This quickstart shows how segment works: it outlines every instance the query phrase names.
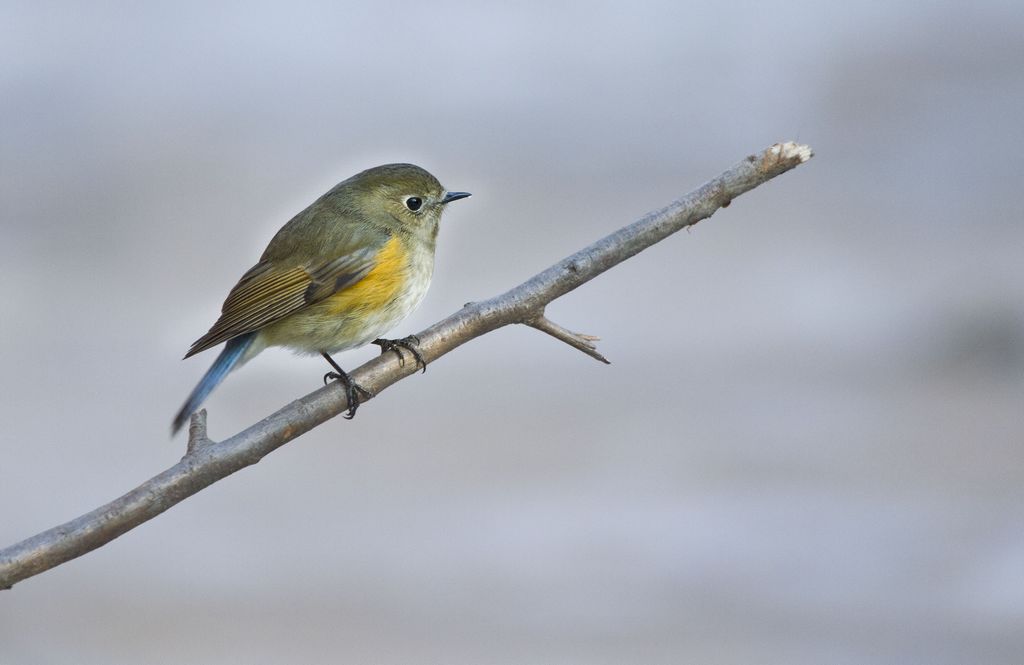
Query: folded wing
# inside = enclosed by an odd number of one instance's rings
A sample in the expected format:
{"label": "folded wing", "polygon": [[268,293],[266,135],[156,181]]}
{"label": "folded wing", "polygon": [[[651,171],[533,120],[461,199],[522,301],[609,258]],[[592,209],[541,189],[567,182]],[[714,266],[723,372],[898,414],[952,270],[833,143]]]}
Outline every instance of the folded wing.
{"label": "folded wing", "polygon": [[291,314],[355,284],[366,276],[375,265],[376,250],[370,246],[324,262],[287,266],[282,266],[271,260],[262,261],[249,270],[232,289],[224,303],[220,317],[210,330],[193,344],[185,356],[186,358],[240,335],[255,331],[287,315]]}

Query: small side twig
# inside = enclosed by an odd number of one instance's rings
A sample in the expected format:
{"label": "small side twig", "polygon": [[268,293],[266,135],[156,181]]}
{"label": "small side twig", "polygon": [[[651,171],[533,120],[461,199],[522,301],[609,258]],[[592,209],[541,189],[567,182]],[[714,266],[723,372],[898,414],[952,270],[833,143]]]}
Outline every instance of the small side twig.
{"label": "small side twig", "polygon": [[188,433],[186,456],[192,455],[202,448],[205,448],[215,443],[207,436],[207,410],[203,408],[191,415]]}
{"label": "small side twig", "polygon": [[591,357],[605,364],[611,364],[609,360],[596,350],[594,342],[599,341],[599,337],[571,331],[549,320],[543,312],[524,321],[526,325],[546,333],[581,351]]}

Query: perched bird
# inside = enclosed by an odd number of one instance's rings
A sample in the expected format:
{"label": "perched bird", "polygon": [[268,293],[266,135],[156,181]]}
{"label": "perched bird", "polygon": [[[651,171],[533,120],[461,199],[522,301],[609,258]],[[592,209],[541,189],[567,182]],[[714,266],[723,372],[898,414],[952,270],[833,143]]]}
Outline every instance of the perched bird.
{"label": "perched bird", "polygon": [[172,432],[177,432],[227,374],[268,347],[281,345],[297,352],[322,355],[334,370],[324,377],[341,381],[347,389],[349,419],[355,414],[363,390],[353,382],[329,355],[373,342],[402,356],[401,347],[407,348],[422,365],[413,337],[397,340],[378,339],[417,308],[432,278],[439,219],[447,203],[470,196],[467,192],[447,192],[428,171],[412,164],[390,164],[368,169],[340,183],[295,216],[273,237],[257,264],[244,274],[227,296],[219,318],[207,333],[193,343],[184,358],[226,342],[225,346],[172,421]]}

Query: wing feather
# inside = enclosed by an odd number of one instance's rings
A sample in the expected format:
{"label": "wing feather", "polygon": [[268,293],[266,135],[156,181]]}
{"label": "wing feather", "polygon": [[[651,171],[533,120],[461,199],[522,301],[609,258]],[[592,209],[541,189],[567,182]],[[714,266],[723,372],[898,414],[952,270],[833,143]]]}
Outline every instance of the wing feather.
{"label": "wing feather", "polygon": [[324,299],[360,281],[374,267],[375,247],[366,247],[325,262],[285,267],[272,260],[264,260],[249,270],[230,292],[224,303],[221,316],[209,331],[192,345],[185,357],[189,357],[237,336],[257,330],[283,317]]}

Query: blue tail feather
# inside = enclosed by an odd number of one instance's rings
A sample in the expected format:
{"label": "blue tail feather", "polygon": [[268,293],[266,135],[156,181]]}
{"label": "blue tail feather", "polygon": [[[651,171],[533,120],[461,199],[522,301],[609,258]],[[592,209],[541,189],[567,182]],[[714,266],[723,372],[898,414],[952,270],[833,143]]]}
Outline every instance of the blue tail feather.
{"label": "blue tail feather", "polygon": [[214,389],[237,364],[254,340],[256,333],[254,332],[236,337],[228,341],[220,354],[192,392],[181,409],[175,417],[172,424],[172,434],[176,433],[205,400]]}

